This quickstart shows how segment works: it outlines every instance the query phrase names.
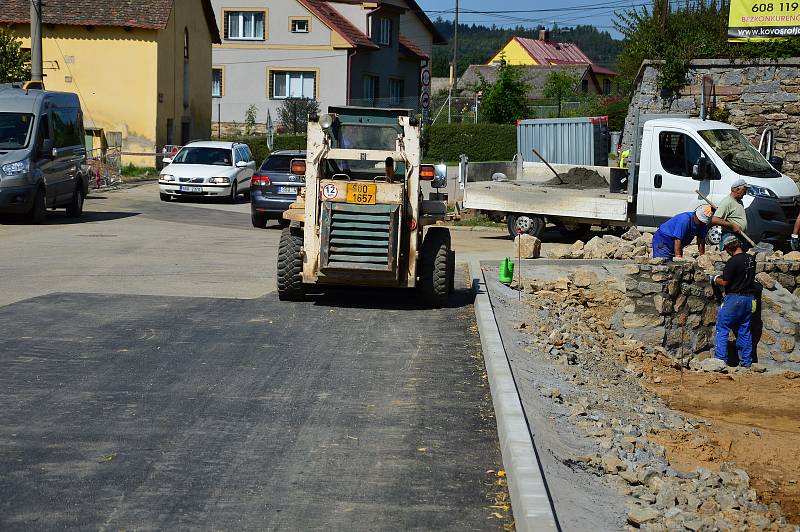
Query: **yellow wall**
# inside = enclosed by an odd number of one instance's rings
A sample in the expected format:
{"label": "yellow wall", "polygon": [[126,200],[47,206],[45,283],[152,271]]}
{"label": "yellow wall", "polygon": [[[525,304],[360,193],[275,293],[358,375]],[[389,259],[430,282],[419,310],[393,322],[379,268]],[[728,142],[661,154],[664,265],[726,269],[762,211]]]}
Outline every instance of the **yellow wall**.
{"label": "yellow wall", "polygon": [[507,64],[518,65],[536,65],[538,64],[522,46],[514,39],[513,39],[490,60],[487,64],[490,64],[501,61],[501,58],[505,60]]}
{"label": "yellow wall", "polygon": [[[188,123],[189,127],[186,137],[190,140],[201,140],[210,138],[212,104],[211,99],[212,53],[211,36],[200,0],[176,0],[166,28],[158,33],[158,118],[156,126],[156,140],[159,147],[167,143],[167,124],[169,119],[173,119],[173,144],[180,144],[183,136],[182,123]],[[184,107],[184,29],[188,29],[189,38],[188,87],[188,107]]]}
{"label": "yellow wall", "polygon": [[[156,100],[156,31],[136,29],[128,31],[121,28],[99,27],[88,29],[84,27],[43,25],[43,55],[45,86],[48,90],[72,92],[79,95],[86,125],[103,128],[106,132],[117,131],[122,133],[124,152],[152,152],[155,148]],[[24,47],[30,47],[30,26],[19,24],[12,27]],[[152,158],[126,158],[125,162],[152,165]]]}

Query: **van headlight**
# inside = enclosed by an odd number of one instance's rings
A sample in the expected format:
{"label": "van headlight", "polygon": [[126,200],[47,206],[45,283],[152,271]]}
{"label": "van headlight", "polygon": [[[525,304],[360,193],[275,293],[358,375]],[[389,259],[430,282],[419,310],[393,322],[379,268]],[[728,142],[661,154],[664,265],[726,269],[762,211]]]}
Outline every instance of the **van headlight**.
{"label": "van headlight", "polygon": [[163,181],[170,182],[175,181],[175,179],[173,175],[166,174],[162,174],[161,176],[160,174],[160,180]]}
{"label": "van headlight", "polygon": [[27,173],[30,168],[30,164],[27,159],[20,161],[4,164],[2,167],[2,172],[7,176],[16,176]]}
{"label": "van headlight", "polygon": [[210,178],[209,182],[215,184],[226,184],[230,183],[230,179],[227,177],[214,177]]}
{"label": "van headlight", "polygon": [[751,196],[758,197],[777,198],[777,195],[773,191],[768,188],[760,186],[752,185],[748,185],[747,194]]}

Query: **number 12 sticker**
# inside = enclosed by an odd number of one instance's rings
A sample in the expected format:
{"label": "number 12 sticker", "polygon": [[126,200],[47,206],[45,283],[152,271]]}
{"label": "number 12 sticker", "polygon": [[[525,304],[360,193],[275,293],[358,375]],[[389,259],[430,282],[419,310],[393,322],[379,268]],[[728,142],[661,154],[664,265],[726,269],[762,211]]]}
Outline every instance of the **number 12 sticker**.
{"label": "number 12 sticker", "polygon": [[337,187],[333,184],[326,184],[322,189],[322,195],[327,199],[335,199],[338,194]]}

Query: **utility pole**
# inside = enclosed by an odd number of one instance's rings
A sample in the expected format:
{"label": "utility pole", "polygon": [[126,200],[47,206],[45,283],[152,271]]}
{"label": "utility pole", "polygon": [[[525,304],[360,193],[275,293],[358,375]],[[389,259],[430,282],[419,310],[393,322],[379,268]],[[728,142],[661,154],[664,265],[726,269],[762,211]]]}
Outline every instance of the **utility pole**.
{"label": "utility pole", "polygon": [[31,41],[31,81],[43,83],[42,41],[41,24],[41,0],[30,0],[30,19]]}
{"label": "utility pole", "polygon": [[459,4],[458,0],[455,0],[454,32],[453,45],[453,57],[450,70],[451,78],[451,82],[448,97],[448,123],[451,123],[451,111],[453,94],[456,92],[458,80],[457,63],[458,33],[458,24]]}

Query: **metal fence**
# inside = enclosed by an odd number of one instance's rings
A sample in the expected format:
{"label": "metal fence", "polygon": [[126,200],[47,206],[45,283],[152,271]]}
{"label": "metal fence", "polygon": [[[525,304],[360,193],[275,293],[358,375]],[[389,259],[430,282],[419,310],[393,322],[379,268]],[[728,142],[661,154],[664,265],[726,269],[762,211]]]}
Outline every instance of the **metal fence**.
{"label": "metal fence", "polygon": [[103,149],[101,148],[93,149],[87,152],[87,165],[90,170],[90,186],[96,188],[121,183],[122,152],[120,147],[110,147]]}

